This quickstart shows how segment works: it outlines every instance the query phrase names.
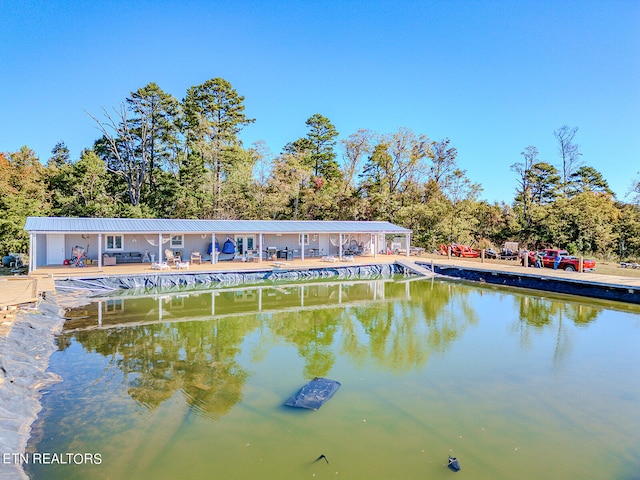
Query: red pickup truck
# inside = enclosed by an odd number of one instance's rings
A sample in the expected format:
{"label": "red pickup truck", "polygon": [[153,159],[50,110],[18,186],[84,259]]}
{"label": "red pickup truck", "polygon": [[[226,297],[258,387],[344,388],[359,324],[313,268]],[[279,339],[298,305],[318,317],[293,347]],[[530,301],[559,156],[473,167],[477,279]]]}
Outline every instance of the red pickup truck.
{"label": "red pickup truck", "polygon": [[[559,253],[562,258],[557,268],[568,271],[577,271],[579,267],[579,258],[572,256],[565,250],[557,249],[544,249],[537,252],[542,256],[542,263],[544,267],[553,268],[556,256]],[[590,271],[595,269],[595,260],[591,260],[583,259],[583,271]],[[535,266],[535,260],[536,252],[529,252],[529,257],[530,265]]]}

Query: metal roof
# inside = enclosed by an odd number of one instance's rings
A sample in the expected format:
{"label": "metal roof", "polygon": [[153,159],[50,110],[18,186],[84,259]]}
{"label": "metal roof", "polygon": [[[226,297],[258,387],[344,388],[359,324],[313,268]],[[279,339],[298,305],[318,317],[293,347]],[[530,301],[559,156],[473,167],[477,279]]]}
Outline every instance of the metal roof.
{"label": "metal roof", "polygon": [[86,218],[64,217],[28,217],[26,221],[25,230],[31,233],[146,233],[273,233],[281,234],[286,233],[397,233],[401,234],[412,233],[409,229],[387,222],[377,221],[309,221],[285,220],[208,220],[186,219],[143,219],[121,218]]}

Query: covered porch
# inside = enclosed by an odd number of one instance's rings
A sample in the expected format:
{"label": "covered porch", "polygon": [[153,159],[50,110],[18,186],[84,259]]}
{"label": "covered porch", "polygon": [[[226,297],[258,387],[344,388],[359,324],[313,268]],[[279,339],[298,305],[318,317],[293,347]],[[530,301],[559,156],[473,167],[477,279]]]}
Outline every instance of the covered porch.
{"label": "covered porch", "polygon": [[25,229],[30,233],[30,272],[51,267],[77,267],[102,269],[116,266],[135,265],[153,269],[186,268],[198,268],[202,265],[215,265],[229,261],[249,264],[268,262],[304,262],[308,260],[326,262],[354,262],[358,259],[373,258],[399,251],[398,246],[409,256],[411,230],[386,222],[330,221],[290,221],[134,219],[65,218],[59,217],[28,217]]}
{"label": "covered porch", "polygon": [[392,264],[401,259],[406,259],[406,255],[372,255],[368,254],[340,260],[336,257],[332,260],[315,257],[297,258],[287,261],[280,260],[273,261],[265,260],[261,262],[238,259],[231,261],[224,261],[216,263],[207,262],[191,264],[187,267],[178,267],[170,264],[169,268],[160,270],[151,263],[134,263],[110,265],[106,266],[93,263],[80,268],[70,265],[52,265],[40,267],[31,275],[36,277],[61,278],[77,277],[88,278],[123,275],[131,275],[188,273],[192,274],[216,272],[243,272],[273,270],[300,270],[365,265],[373,265]]}

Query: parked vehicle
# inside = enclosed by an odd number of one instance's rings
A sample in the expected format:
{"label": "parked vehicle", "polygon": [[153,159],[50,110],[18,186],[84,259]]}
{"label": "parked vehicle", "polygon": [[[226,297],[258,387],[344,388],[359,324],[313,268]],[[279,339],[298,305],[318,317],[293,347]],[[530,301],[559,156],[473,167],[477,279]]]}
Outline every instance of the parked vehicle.
{"label": "parked vehicle", "polygon": [[459,245],[451,244],[451,254],[457,257],[470,258],[478,258],[480,255],[480,250],[476,250],[466,245]]}
{"label": "parked vehicle", "polygon": [[[569,254],[566,250],[558,249],[543,249],[537,252],[529,252],[529,257],[530,265],[535,265],[535,257],[537,253],[541,254],[543,267],[554,268],[554,263],[558,253],[562,258],[557,268],[567,271],[578,271],[579,265],[579,259],[576,257]],[[595,269],[595,260],[583,259],[583,271],[590,271]]]}
{"label": "parked vehicle", "polygon": [[487,249],[485,253],[486,258],[498,259],[511,260],[518,260],[518,242],[505,242],[499,252],[494,251],[492,248]]}

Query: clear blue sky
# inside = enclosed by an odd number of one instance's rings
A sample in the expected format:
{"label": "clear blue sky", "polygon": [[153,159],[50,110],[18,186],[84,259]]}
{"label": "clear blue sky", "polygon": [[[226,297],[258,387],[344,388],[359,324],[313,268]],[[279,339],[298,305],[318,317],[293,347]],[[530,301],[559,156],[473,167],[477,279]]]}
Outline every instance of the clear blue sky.
{"label": "clear blue sky", "polygon": [[509,168],[528,144],[538,147],[541,159],[557,166],[559,162],[553,131],[563,125],[579,128],[576,138],[586,163],[601,171],[621,200],[640,170],[640,0],[558,1],[347,1],[150,1],[0,0],[0,151],[12,152],[27,144],[45,163],[57,141],[65,141],[74,159],[100,135],[85,110],[100,117],[102,107],[117,107],[130,93],[152,81],[181,100],[189,87],[219,76],[227,80],[245,98],[246,114],[257,121],[241,133],[245,146],[262,139],[277,154],[285,144],[306,134],[305,120],[317,112],[331,119],[343,138],[363,128],[389,134],[404,126],[437,141],[447,136],[459,151],[458,162],[473,182],[482,183],[485,200],[512,202],[516,178]]}

